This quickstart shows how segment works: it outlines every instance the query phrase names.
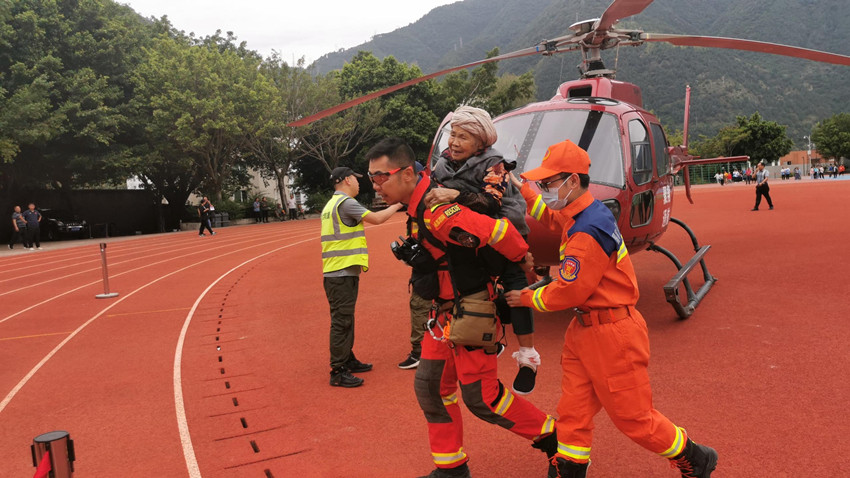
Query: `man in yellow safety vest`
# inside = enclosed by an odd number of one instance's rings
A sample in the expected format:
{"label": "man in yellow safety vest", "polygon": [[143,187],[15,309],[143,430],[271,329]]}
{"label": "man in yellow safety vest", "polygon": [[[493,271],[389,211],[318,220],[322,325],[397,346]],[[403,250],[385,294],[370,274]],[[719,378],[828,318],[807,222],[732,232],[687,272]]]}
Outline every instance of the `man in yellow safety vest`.
{"label": "man in yellow safety vest", "polygon": [[330,346],[331,386],[356,387],[364,384],[362,379],[351,374],[372,370],[372,364],[360,362],[353,353],[354,333],[354,316],[359,284],[359,274],[368,269],[368,251],[363,223],[382,224],[401,208],[401,204],[392,205],[379,212],[371,212],[353,198],[359,193],[359,174],[347,167],[337,167],[331,174],[335,192],[322,211],[321,234],[324,287],[330,307]]}

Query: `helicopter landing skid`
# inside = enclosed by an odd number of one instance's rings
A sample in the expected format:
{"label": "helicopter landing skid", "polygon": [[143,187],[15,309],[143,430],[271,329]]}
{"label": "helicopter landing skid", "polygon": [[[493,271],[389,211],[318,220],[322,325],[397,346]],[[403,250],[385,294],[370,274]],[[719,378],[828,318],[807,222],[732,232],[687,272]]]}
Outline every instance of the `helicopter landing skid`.
{"label": "helicopter landing skid", "polygon": [[[696,308],[717,280],[718,279],[710,274],[705,263],[704,256],[712,246],[708,245],[700,247],[696,237],[692,230],[682,221],[674,218],[670,218],[671,223],[675,223],[684,229],[690,237],[696,254],[683,266],[674,253],[653,243],[648,246],[647,250],[658,252],[669,258],[679,270],[663,288],[667,302],[673,306],[680,319],[686,319],[690,317]],[[691,286],[687,277],[697,264],[701,266],[705,283],[695,292]],[[680,284],[684,286],[688,302],[684,305],[680,302],[679,289]]]}

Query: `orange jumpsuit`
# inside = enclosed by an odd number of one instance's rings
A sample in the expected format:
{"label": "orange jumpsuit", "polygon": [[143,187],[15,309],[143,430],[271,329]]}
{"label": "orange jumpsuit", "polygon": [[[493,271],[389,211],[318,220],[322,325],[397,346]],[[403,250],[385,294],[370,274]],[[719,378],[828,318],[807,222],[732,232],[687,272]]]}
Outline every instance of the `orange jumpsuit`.
{"label": "orange jumpsuit", "polygon": [[562,393],[557,410],[558,456],[580,463],[589,462],[594,417],[603,406],[617,428],[641,446],[668,459],[682,452],[687,441],[685,432],[652,407],[652,395],[647,367],[650,354],[647,326],[642,316],[634,307],[640,295],[631,260],[613,216],[607,208],[587,192],[561,210],[547,208],[540,196],[526,183],[520,190],[527,202],[529,214],[554,233],[561,233],[560,266],[553,282],[536,290],[524,289],[521,296],[522,304],[542,312],[577,308],[577,315],[568,326],[562,356]]}
{"label": "orange jumpsuit", "polygon": [[[501,384],[497,376],[497,355],[478,348],[459,346],[450,349],[447,343],[435,340],[427,333],[422,343],[421,360],[416,372],[414,385],[417,398],[428,423],[429,439],[433,460],[438,468],[453,468],[466,463],[468,459],[463,447],[463,428],[457,393],[459,381],[463,400],[469,410],[479,418],[507,429],[527,439],[537,441],[554,432],[554,419]],[[424,224],[435,238],[448,247],[474,248],[479,254],[487,245],[509,260],[517,262],[526,257],[527,245],[516,229],[505,219],[496,219],[476,213],[458,204],[445,204],[423,211]],[[416,188],[408,206],[408,213],[413,217],[430,184],[430,178],[423,176]],[[440,271],[441,299],[453,299],[453,290],[448,273]],[[472,293],[463,289],[462,267],[453,262],[455,278],[461,293]],[[422,241],[437,260],[445,253],[427,241]],[[480,285],[486,289],[491,279]],[[439,317],[440,322],[445,326],[445,317]]]}

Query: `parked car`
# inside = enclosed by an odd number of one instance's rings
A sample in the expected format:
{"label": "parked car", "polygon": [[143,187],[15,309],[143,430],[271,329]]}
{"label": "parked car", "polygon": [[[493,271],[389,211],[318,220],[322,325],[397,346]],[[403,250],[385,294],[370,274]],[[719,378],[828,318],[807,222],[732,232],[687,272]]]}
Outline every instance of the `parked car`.
{"label": "parked car", "polygon": [[43,217],[40,226],[41,234],[41,238],[47,240],[56,240],[64,238],[74,238],[78,239],[90,237],[89,225],[86,220],[80,218],[69,211],[56,209],[42,209],[40,211]]}

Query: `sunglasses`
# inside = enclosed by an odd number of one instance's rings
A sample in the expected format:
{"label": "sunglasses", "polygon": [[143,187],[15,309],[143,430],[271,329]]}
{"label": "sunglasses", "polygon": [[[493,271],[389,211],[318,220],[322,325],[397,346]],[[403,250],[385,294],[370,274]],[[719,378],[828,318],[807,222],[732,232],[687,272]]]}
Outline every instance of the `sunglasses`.
{"label": "sunglasses", "polygon": [[398,172],[412,166],[404,167],[405,168],[400,167],[387,172],[383,172],[379,171],[374,173],[370,172],[367,172],[368,177],[373,184],[380,185],[384,184],[390,177],[392,175]]}
{"label": "sunglasses", "polygon": [[568,179],[572,175],[562,175],[558,177],[549,181],[536,181],[535,183],[542,192],[549,192],[550,186],[554,183],[559,181]]}

